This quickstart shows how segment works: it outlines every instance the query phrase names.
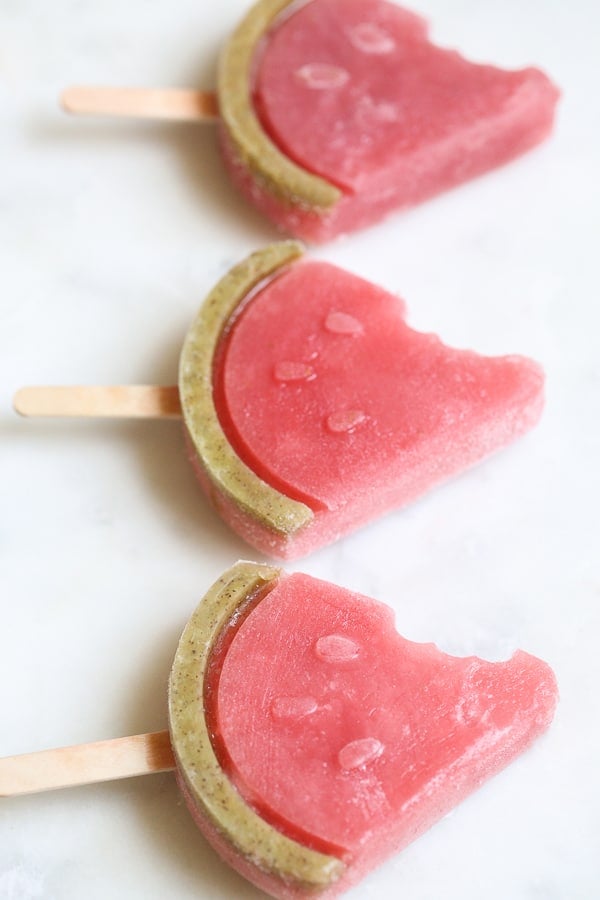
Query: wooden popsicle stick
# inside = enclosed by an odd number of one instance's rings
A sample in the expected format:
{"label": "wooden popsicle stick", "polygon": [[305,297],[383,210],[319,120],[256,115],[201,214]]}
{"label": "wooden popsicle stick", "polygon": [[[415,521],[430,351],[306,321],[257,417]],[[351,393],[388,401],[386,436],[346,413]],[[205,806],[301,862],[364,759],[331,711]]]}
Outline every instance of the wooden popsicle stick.
{"label": "wooden popsicle stick", "polygon": [[61,94],[60,103],[63,109],[69,113],[79,115],[101,116],[200,122],[213,121],[218,118],[218,105],[215,93],[184,89],[154,89],[138,88],[73,86],[68,88]]}
{"label": "wooden popsicle stick", "polygon": [[182,416],[178,386],[132,385],[130,386],[35,386],[22,388],[15,395],[13,402],[14,408],[20,415],[38,417],[95,417],[154,418],[177,417]]}
{"label": "wooden popsicle stick", "polygon": [[176,767],[168,731],[157,732],[19,755],[0,759],[0,797],[7,797],[168,771]]}

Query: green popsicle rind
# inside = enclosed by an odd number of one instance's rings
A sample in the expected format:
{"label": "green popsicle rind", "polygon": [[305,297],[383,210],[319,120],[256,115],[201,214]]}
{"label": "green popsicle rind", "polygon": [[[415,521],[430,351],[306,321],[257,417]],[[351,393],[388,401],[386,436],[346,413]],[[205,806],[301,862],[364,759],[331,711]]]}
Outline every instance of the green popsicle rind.
{"label": "green popsicle rind", "polygon": [[335,185],[294,163],[273,143],[264,130],[255,112],[251,93],[252,69],[258,45],[279,15],[293,5],[293,0],[260,0],[251,9],[233,33],[223,49],[219,63],[217,88],[220,117],[239,160],[263,186],[279,199],[304,208],[323,212],[332,208],[342,198],[342,193]]}
{"label": "green popsicle rind", "polygon": [[220,424],[213,396],[213,372],[215,355],[221,336],[249,292],[278,270],[298,259],[304,251],[300,242],[286,241],[271,245],[253,254],[226,274],[210,293],[203,304],[186,337],[180,358],[179,389],[183,418],[197,456],[213,488],[259,525],[281,536],[291,536],[313,519],[313,513],[309,507],[286,496],[263,481],[244,463],[231,446]]}
{"label": "green popsicle rind", "polygon": [[241,606],[256,593],[275,583],[281,574],[280,569],[248,562],[238,562],[212,586],[195,611],[184,630],[176,652],[169,684],[169,716],[171,740],[179,772],[189,793],[202,816],[239,855],[268,875],[308,890],[324,889],[340,878],[346,868],[339,859],[310,849],[282,834],[258,815],[243,799],[224,772],[214,752],[205,716],[204,698],[211,653],[223,630],[233,621]]}

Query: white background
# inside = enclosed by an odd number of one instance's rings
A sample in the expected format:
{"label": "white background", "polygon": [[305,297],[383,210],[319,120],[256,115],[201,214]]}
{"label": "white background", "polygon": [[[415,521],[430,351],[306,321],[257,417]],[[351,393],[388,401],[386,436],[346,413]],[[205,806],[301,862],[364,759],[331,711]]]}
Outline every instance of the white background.
{"label": "white background", "polygon": [[[221,169],[212,128],[67,119],[56,107],[59,90],[70,83],[212,87],[217,49],[247,6],[245,0],[102,0],[0,0],[0,565],[0,755],[163,728],[166,724],[166,682],[177,637],[204,590],[236,558],[256,555],[214,518],[183,454],[181,428],[174,422],[25,421],[11,412],[11,395],[22,384],[175,382],[181,338],[207,290],[231,264],[277,236],[234,192]],[[546,144],[510,166],[367,231],[313,252],[403,295],[414,327],[438,332],[447,343],[491,353],[525,353],[542,361],[547,371],[547,407],[541,425],[521,442],[416,504],[295,565],[299,568],[383,600],[396,608],[399,631],[414,640],[433,640],[449,652],[503,658],[519,646],[547,660],[557,672],[562,700],[553,728],[535,747],[407,850],[353,890],[352,898],[430,900],[592,900],[600,895],[600,685],[599,456],[600,449],[599,138],[597,45],[600,17],[596,0],[419,0],[436,39],[477,59],[515,67],[536,62],[564,89],[555,134]],[[3,900],[214,899],[262,896],[218,860],[193,825],[169,774],[0,802],[0,896]]]}

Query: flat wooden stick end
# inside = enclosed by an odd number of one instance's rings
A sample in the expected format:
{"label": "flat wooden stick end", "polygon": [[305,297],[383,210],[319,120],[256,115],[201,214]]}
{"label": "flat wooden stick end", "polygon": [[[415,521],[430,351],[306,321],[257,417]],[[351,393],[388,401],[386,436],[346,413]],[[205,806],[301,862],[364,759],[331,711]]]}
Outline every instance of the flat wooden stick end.
{"label": "flat wooden stick end", "polygon": [[30,392],[28,388],[20,388],[15,394],[13,398],[13,408],[15,412],[22,416],[26,417],[31,414],[29,403],[30,397]]}

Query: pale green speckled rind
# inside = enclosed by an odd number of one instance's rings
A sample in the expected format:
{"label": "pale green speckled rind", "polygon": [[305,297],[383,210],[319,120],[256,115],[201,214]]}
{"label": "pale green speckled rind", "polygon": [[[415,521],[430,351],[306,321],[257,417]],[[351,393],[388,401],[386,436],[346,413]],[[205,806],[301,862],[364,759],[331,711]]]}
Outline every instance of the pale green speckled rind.
{"label": "pale green speckled rind", "polygon": [[215,354],[221,335],[242,301],[255,286],[282,267],[302,256],[303,248],[299,242],[286,241],[271,245],[253,254],[230,271],[209,294],[187,334],[180,357],[179,388],[183,418],[196,452],[213,486],[260,525],[280,535],[290,536],[312,520],[313,514],[309,507],[288,497],[271,487],[254,473],[234,451],[221,428],[213,398],[213,366]]}
{"label": "pale green speckled rind", "polygon": [[316,852],[281,834],[250,808],[225,775],[213,750],[205,718],[204,705],[204,684],[212,650],[221,633],[247,598],[260,589],[277,581],[281,573],[279,569],[248,562],[239,562],[226,572],[209,590],[187,624],[176,652],[169,683],[169,720],[172,745],[179,769],[191,796],[206,819],[242,857],[270,875],[307,890],[324,889],[339,879],[345,870],[344,864],[337,858]]}
{"label": "pale green speckled rind", "polygon": [[246,15],[226,44],[220,58],[217,87],[220,117],[240,160],[258,181],[279,199],[304,208],[325,211],[330,209],[342,198],[342,193],[335,185],[292,162],[268,137],[255,113],[251,95],[252,66],[255,53],[260,42],[279,14],[293,5],[293,0],[259,0]]}

